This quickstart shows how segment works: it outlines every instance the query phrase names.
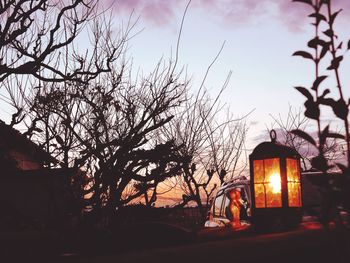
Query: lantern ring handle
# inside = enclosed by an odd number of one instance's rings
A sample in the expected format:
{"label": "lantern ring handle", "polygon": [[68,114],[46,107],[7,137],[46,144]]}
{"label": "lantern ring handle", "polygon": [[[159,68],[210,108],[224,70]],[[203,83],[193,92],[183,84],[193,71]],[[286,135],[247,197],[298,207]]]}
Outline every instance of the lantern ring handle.
{"label": "lantern ring handle", "polygon": [[276,141],[277,135],[275,130],[273,128],[270,132],[270,137],[272,142],[275,143]]}

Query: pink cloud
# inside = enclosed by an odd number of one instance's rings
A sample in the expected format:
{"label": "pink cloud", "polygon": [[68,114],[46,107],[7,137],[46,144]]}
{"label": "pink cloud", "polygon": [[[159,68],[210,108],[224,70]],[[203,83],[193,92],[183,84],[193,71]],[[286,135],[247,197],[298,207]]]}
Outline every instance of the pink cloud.
{"label": "pink cloud", "polygon": [[158,25],[162,25],[170,23],[170,21],[174,18],[174,14],[173,7],[169,2],[163,1],[153,1],[153,2],[143,7],[142,14],[143,15],[145,19],[149,20]]}
{"label": "pink cloud", "polygon": [[[311,8],[306,5],[302,3],[296,3],[289,0],[288,1],[274,0],[274,1],[278,8],[277,17],[278,15],[278,20],[288,27],[289,30],[294,31],[300,31],[305,25],[305,21],[313,21],[307,16],[313,12]],[[343,22],[345,17],[346,22],[349,22],[348,18],[350,13],[350,1],[346,0],[333,0],[333,10],[343,9],[342,20]]]}
{"label": "pink cloud", "polygon": [[[281,23],[291,31],[299,31],[304,27],[307,20],[307,16],[312,10],[302,3],[294,3],[290,0],[198,0],[192,0],[190,9],[199,11],[209,16],[212,16],[220,23],[227,26],[239,26],[253,24],[262,19],[271,19],[275,22]],[[133,11],[140,16],[143,22],[150,23],[159,26],[165,26],[171,23],[179,20],[178,14],[182,12],[187,4],[187,0],[117,0],[119,1],[109,0],[109,4],[114,3],[114,9],[117,12],[131,13]],[[350,17],[350,0],[333,0],[335,9],[344,8],[346,15],[344,13],[343,16]]]}
{"label": "pink cloud", "polygon": [[258,3],[256,0],[226,0],[222,1],[206,0],[193,0],[193,6],[198,9],[201,9],[201,11],[204,11],[210,15],[214,15],[222,22],[230,24],[241,24],[245,23],[250,20],[251,15],[256,12]]}
{"label": "pink cloud", "polygon": [[117,0],[119,1],[110,0],[108,4],[113,5],[113,10],[118,13],[122,12],[123,13],[129,14],[134,11],[136,15],[141,17],[142,21],[149,22],[158,26],[166,25],[170,23],[172,19],[175,19],[175,10],[179,7],[181,7],[181,2],[179,6],[179,1],[173,0],[166,0],[168,1],[160,0]]}
{"label": "pink cloud", "polygon": [[277,0],[273,2],[275,2],[277,9],[276,16],[277,20],[287,27],[290,31],[295,32],[301,31],[308,19],[308,14],[312,11],[309,7],[304,4],[300,3],[294,3],[290,1],[279,1]]}

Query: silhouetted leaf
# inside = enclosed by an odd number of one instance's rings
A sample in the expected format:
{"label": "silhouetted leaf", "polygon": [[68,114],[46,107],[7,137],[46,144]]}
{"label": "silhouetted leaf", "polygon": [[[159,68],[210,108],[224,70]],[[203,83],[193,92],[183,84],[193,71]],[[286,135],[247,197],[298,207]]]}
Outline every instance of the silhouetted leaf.
{"label": "silhouetted leaf", "polygon": [[350,50],[350,39],[348,42],[347,49]]}
{"label": "silhouetted leaf", "polygon": [[344,100],[342,99],[340,99],[334,104],[333,108],[333,112],[334,110],[335,115],[343,120],[347,119],[349,112],[348,106]]}
{"label": "silhouetted leaf", "polygon": [[330,37],[330,38],[334,36],[334,31],[330,29],[327,30],[323,32],[326,36]]}
{"label": "silhouetted leaf", "polygon": [[323,40],[318,38],[319,37],[316,37],[312,39],[308,42],[308,47],[316,49],[318,45],[319,46],[323,46],[321,47],[328,46],[327,42]]}
{"label": "silhouetted leaf", "polygon": [[294,53],[293,52],[293,56],[301,56],[307,59],[309,59],[313,60],[313,56],[309,53],[305,51],[298,51]]}
{"label": "silhouetted leaf", "polygon": [[330,17],[329,24],[331,24],[331,26],[334,22],[337,16],[342,10],[341,8],[340,10],[339,10],[331,15]]}
{"label": "silhouetted leaf", "polygon": [[319,103],[324,105],[331,106],[335,103],[335,100],[331,98],[326,98],[320,97],[319,99]]}
{"label": "silhouetted leaf", "polygon": [[337,48],[338,50],[341,49],[342,49],[343,42],[340,42],[340,43]]}
{"label": "silhouetted leaf", "polygon": [[313,4],[312,5],[312,0],[293,0],[293,2],[299,2],[307,4],[312,6]]}
{"label": "silhouetted leaf", "polygon": [[302,87],[295,87],[296,89],[306,97],[307,97],[307,101],[304,104],[306,108],[305,113],[304,113],[306,117],[313,119],[318,120],[320,115],[320,111],[319,107],[318,102],[315,102],[311,93],[306,88]]}
{"label": "silhouetted leaf", "polygon": [[315,119],[313,120],[318,120],[320,116],[320,111],[318,102],[312,101],[314,100],[308,99],[304,104],[306,109],[304,115],[308,118]]}
{"label": "silhouetted leaf", "polygon": [[341,139],[345,139],[345,136],[341,134],[329,132],[328,135],[329,138]]}
{"label": "silhouetted leaf", "polygon": [[340,57],[337,57],[331,61],[331,65],[327,68],[327,70],[331,70],[338,69],[341,61],[343,60],[343,56],[338,56]]}
{"label": "silhouetted leaf", "polygon": [[320,55],[320,59],[322,59],[326,54],[329,50],[329,44],[325,42],[327,44],[323,45]]}
{"label": "silhouetted leaf", "polygon": [[341,134],[330,132],[329,131],[329,125],[327,125],[321,133],[320,138],[320,145],[324,145],[326,141],[327,138],[341,139],[345,139],[345,137]]}
{"label": "silhouetted leaf", "polygon": [[337,101],[331,98],[320,98],[319,101],[321,104],[330,106],[337,117],[343,120],[345,120],[347,117],[349,113],[349,111],[348,106],[344,100],[340,99]]}
{"label": "silhouetted leaf", "polygon": [[316,143],[314,139],[310,135],[303,131],[298,129],[294,129],[296,130],[292,130],[291,133],[294,134],[299,137],[307,141],[313,145],[316,146]]}
{"label": "silhouetted leaf", "polygon": [[296,89],[302,94],[306,97],[311,100],[313,100],[313,96],[312,95],[309,91],[309,89],[308,91],[305,87],[301,87],[299,86],[294,88]]}
{"label": "silhouetted leaf", "polygon": [[325,89],[323,92],[322,96],[320,97],[324,97],[331,92],[330,91],[329,89]]}
{"label": "silhouetted leaf", "polygon": [[319,141],[320,145],[322,145],[323,146],[326,141],[327,137],[329,133],[329,125],[327,125],[321,133],[320,136]]}
{"label": "silhouetted leaf", "polygon": [[308,47],[313,48],[317,48],[317,44],[319,39],[320,38],[316,37],[312,39],[308,42]]}
{"label": "silhouetted leaf", "polygon": [[317,77],[313,84],[312,89],[313,90],[317,90],[322,81],[324,81],[328,76],[323,75],[318,77]]}
{"label": "silhouetted leaf", "polygon": [[315,17],[317,22],[316,23],[317,26],[321,21],[327,21],[326,17],[322,14],[318,13],[313,13],[308,16],[310,17]]}

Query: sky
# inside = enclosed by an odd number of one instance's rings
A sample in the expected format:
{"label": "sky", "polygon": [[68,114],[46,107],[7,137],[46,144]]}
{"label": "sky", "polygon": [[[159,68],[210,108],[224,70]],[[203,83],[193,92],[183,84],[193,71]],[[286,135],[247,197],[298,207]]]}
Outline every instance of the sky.
{"label": "sky", "polygon": [[[304,110],[304,97],[292,87],[299,86],[310,87],[314,80],[314,67],[312,63],[291,55],[298,50],[307,50],[307,42],[314,37],[314,29],[310,24],[314,21],[307,17],[312,12],[305,4],[293,3],[289,0],[192,0],[186,14],[182,31],[179,49],[179,65],[185,66],[192,79],[191,85],[194,90],[198,88],[207,69],[225,42],[224,47],[218,59],[210,71],[206,83],[206,87],[214,97],[218,93],[229,72],[232,71],[231,80],[221,99],[238,118],[252,111],[247,120],[249,127],[246,145],[247,155],[257,144],[269,139],[268,131],[273,125],[272,115],[277,118],[286,119],[290,107],[297,111]],[[116,27],[129,18],[130,13],[137,22],[135,30],[138,34],[130,40],[129,53],[133,59],[134,66],[146,72],[152,70],[161,57],[168,58],[175,52],[182,16],[189,0],[125,0],[111,1],[107,2],[114,10]],[[334,9],[344,9],[336,22],[335,29],[341,39],[347,42],[350,37],[350,0],[334,0]],[[350,86],[350,74],[345,70],[350,68],[349,59],[345,60],[342,66],[342,80],[346,86]],[[324,125],[334,121],[333,114],[328,110],[323,109],[322,113],[325,119]],[[331,76],[324,84],[324,88],[335,88],[334,80]],[[321,74],[331,75],[328,71],[321,71]],[[310,132],[315,130],[310,122]],[[333,97],[338,99],[338,94],[334,92]],[[350,96],[350,88],[346,94]]]}
{"label": "sky", "polygon": [[[247,153],[263,140],[268,138],[268,130],[273,122],[271,115],[285,119],[291,105],[295,109],[303,108],[304,97],[292,87],[299,86],[311,86],[314,79],[314,68],[311,62],[291,55],[298,50],[307,50],[306,44],[313,36],[312,20],[306,16],[312,11],[300,3],[293,3],[289,0],[192,0],[186,14],[182,31],[179,49],[179,67],[184,66],[191,79],[191,89],[196,90],[199,86],[207,69],[225,42],[224,47],[218,59],[210,70],[205,86],[213,97],[218,93],[228,74],[232,71],[231,79],[221,99],[238,118],[252,112],[248,117],[249,131],[247,137]],[[188,0],[103,0],[101,6],[112,9],[114,17],[114,25],[116,30],[130,18],[137,23],[133,31],[134,37],[130,39],[128,53],[132,58],[135,69],[141,69],[144,73],[151,72],[161,58],[167,59],[174,55],[181,22]],[[350,0],[333,0],[335,9],[344,9],[338,18],[335,27],[340,39],[350,40]],[[343,81],[346,87],[350,85],[350,75],[347,71],[350,66],[350,59],[345,59],[341,69]],[[4,105],[0,105],[0,118],[9,121],[10,117],[9,111]],[[326,88],[335,88],[331,78],[324,82]],[[327,121],[333,121],[330,111],[323,113]],[[350,89],[346,88],[346,96],[350,96]],[[333,97],[338,98],[338,94],[334,93]],[[320,74],[330,74],[328,71]]]}
{"label": "sky", "polygon": [[[313,27],[309,24],[313,21],[306,16],[312,11],[307,6],[301,3],[293,3],[289,0],[192,0],[186,13],[179,50],[179,65],[184,65],[192,79],[191,85],[193,89],[197,88],[210,64],[219,51],[225,41],[225,47],[210,72],[205,85],[215,97],[224,82],[228,73],[232,71],[231,80],[222,97],[222,102],[228,105],[236,117],[243,116],[253,110],[248,119],[250,126],[247,140],[250,148],[257,144],[257,138],[261,139],[261,134],[267,134],[267,128],[271,127],[273,121],[270,115],[286,117],[290,105],[296,109],[303,107],[304,99],[293,87],[298,86],[309,86],[313,83],[314,71],[313,64],[298,57],[292,57],[293,53],[298,50],[305,50],[307,41],[313,37]],[[134,20],[138,19],[135,30],[138,34],[130,40],[129,54],[133,57],[134,67],[140,67],[144,72],[151,71],[161,57],[167,58],[174,54],[182,17],[188,0],[123,0],[115,1],[109,0],[108,4],[114,9],[116,26],[127,19],[131,13]],[[350,37],[348,26],[350,22],[350,0],[334,0],[334,9],[344,9],[336,24],[336,29],[340,37],[347,41]],[[349,68],[349,62],[344,62],[343,69]],[[350,78],[343,78],[344,83],[350,84]]]}
{"label": "sky", "polygon": [[[197,90],[207,69],[225,42],[224,47],[218,59],[210,70],[206,83],[206,87],[214,97],[219,91],[230,71],[232,71],[230,82],[222,96],[221,101],[226,104],[237,119],[252,111],[247,120],[251,126],[247,137],[249,151],[262,139],[268,135],[267,129],[272,127],[273,120],[270,115],[285,119],[291,104],[296,109],[303,108],[304,98],[292,87],[299,86],[310,86],[313,81],[314,71],[312,63],[291,55],[298,50],[305,50],[307,41],[313,37],[313,27],[309,24],[313,21],[306,16],[312,11],[303,3],[294,3],[290,0],[191,0],[184,22],[179,49],[179,67],[185,67],[192,80],[190,85],[193,90]],[[117,31],[129,18],[137,23],[133,31],[134,37],[129,40],[128,55],[132,57],[134,69],[140,69],[146,74],[152,70],[161,58],[167,59],[174,55],[181,22],[188,0],[104,0],[100,2],[103,9],[110,8],[113,13],[114,25]],[[344,9],[337,19],[336,28],[340,38],[346,41],[350,38],[350,0],[333,0],[335,9]],[[10,120],[10,109],[5,105],[0,105],[0,117],[6,121]],[[350,86],[350,74],[342,74],[344,83]],[[350,67],[350,59],[343,61],[343,73]],[[332,115],[327,113],[326,119],[331,119]]]}

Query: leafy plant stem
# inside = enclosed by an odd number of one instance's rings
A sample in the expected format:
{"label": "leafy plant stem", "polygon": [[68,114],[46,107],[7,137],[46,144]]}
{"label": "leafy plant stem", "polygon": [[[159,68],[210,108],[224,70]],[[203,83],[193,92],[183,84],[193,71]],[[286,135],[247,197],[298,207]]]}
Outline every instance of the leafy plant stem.
{"label": "leafy plant stem", "polygon": [[[347,149],[347,160],[348,166],[350,163],[350,141],[349,126],[348,115],[344,120],[345,130],[346,136],[345,134]],[[338,89],[341,100],[345,101],[344,100],[344,97],[342,88],[342,84],[341,84],[339,71],[338,67],[335,67],[334,70],[335,75]],[[332,59],[334,60],[337,58],[336,53],[337,51],[335,47],[335,42],[334,35],[332,34],[330,38],[331,48]],[[328,2],[327,6],[329,26],[329,29],[333,32],[333,23],[329,22],[332,15],[332,10],[330,2],[329,4]]]}
{"label": "leafy plant stem", "polygon": [[[315,65],[315,78],[317,79],[319,76],[319,54],[318,45],[316,45],[315,50],[315,61],[314,59]],[[315,17],[315,35],[317,39],[319,36],[319,26],[318,19],[319,18]],[[321,122],[319,117],[317,120],[318,136],[319,139],[321,136]],[[315,5],[315,12],[318,14],[320,10],[320,7],[319,0],[316,0]],[[316,99],[317,98],[319,97],[318,86],[315,91],[316,95]],[[319,144],[319,151],[322,152],[323,148],[321,144]]]}

